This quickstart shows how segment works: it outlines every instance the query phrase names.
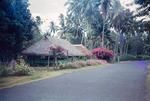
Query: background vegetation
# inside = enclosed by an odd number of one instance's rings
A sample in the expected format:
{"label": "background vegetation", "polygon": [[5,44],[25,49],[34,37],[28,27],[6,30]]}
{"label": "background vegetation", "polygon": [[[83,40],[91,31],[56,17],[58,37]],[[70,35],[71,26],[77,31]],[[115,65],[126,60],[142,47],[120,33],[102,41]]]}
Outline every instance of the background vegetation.
{"label": "background vegetation", "polygon": [[[138,56],[145,55],[141,59],[145,57],[147,58],[150,54],[150,21],[145,19],[137,20],[138,17],[148,16],[146,17],[149,18],[149,11],[150,9],[149,4],[150,4],[149,0],[136,0],[135,3],[142,5],[138,9],[138,13],[132,12],[128,9],[123,8],[118,0],[68,0],[65,5],[67,8],[67,13],[65,17],[62,13],[59,17],[60,21],[60,25],[56,25],[55,22],[51,21],[49,30],[45,34],[53,37],[57,37],[65,39],[69,41],[74,44],[83,44],[91,50],[95,48],[100,47],[106,48],[110,50],[113,50],[115,58],[114,59],[115,61],[117,56],[122,56],[120,57],[131,55],[138,57]],[[1,63],[8,62],[12,59],[16,59],[17,57],[21,55],[21,51],[40,39],[41,37],[40,30],[39,26],[43,23],[40,17],[38,15],[34,20],[32,17],[29,9],[29,5],[28,0],[1,0],[0,3],[0,59]]]}

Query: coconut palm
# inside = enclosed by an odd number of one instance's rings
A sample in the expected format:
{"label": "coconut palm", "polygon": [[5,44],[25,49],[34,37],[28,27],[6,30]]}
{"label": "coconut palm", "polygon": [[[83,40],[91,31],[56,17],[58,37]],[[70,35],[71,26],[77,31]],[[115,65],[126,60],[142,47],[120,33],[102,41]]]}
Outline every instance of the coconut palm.
{"label": "coconut palm", "polygon": [[57,32],[58,28],[52,20],[50,23],[48,35],[52,37],[54,37],[56,32]]}
{"label": "coconut palm", "polygon": [[59,19],[60,22],[59,23],[60,27],[59,25],[59,31],[58,34],[59,32],[59,37],[62,38],[64,38],[66,32],[65,19],[64,15],[62,14],[60,14]]}

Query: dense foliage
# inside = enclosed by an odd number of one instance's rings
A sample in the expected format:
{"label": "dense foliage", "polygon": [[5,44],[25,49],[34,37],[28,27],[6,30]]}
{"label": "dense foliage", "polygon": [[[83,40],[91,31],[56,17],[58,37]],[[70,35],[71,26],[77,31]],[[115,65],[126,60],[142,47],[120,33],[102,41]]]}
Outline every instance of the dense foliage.
{"label": "dense foliage", "polygon": [[103,64],[107,64],[107,61],[103,60],[98,60],[90,59],[92,60],[80,61],[82,60],[78,61],[70,62],[66,64],[63,64],[59,65],[60,69],[74,69],[81,68],[89,66],[94,66]]}
{"label": "dense foliage", "polygon": [[11,66],[4,65],[0,65],[0,77],[3,76],[25,76],[32,75],[34,71],[34,69],[30,67],[23,62],[19,62],[21,63],[16,63],[16,66],[13,68],[9,67]]}
{"label": "dense foliage", "polygon": [[142,22],[140,23],[141,25],[140,32],[145,34],[144,43],[144,53],[148,55],[150,55],[150,1],[148,0],[135,0],[136,3],[140,5],[141,5],[138,9],[138,14],[137,12],[136,17],[143,18],[138,22]]}
{"label": "dense foliage", "polygon": [[144,12],[143,10],[139,10],[139,14],[135,15],[135,12],[132,12],[128,9],[123,8],[121,5],[119,0],[68,0],[66,4],[67,8],[67,15],[63,25],[64,26],[65,33],[63,33],[63,35],[65,34],[66,38],[70,41],[75,44],[83,44],[86,46],[90,49],[96,48],[99,47],[104,47],[108,49],[113,50],[116,55],[115,56],[119,55],[121,56],[129,54],[136,55],[140,55],[144,54],[149,55],[150,53],[150,44],[149,46],[150,38],[149,21],[145,21],[145,19],[143,19],[139,21],[137,20],[139,16],[145,15],[149,16],[149,2],[148,0],[144,0],[144,2],[140,3],[142,5],[140,9],[144,8]]}
{"label": "dense foliage", "polygon": [[19,53],[20,53],[22,49],[26,47],[28,43],[28,41],[32,40],[33,36],[33,30],[32,30],[34,23],[31,18],[31,16],[30,12],[28,8],[28,0],[0,0],[0,61],[8,61],[12,58],[16,58]]}
{"label": "dense foliage", "polygon": [[140,12],[139,11],[138,16],[142,16],[149,15],[150,7],[150,1],[148,0],[135,0],[135,3],[140,4],[142,6],[139,8]]}
{"label": "dense foliage", "polygon": [[136,55],[138,56],[127,54],[129,55],[125,55],[120,57],[120,61],[128,61],[141,60],[150,60],[150,56],[148,55]]}
{"label": "dense foliage", "polygon": [[[136,56],[143,55],[150,55],[150,20],[146,20],[149,18],[150,4],[149,0],[136,0],[134,1],[142,6],[138,9],[138,13],[132,12],[129,10],[122,7],[119,0],[68,0],[65,5],[67,7],[67,11],[66,16],[60,14],[59,18],[60,22],[58,27],[53,21],[50,22],[49,29],[46,34],[52,37],[58,36],[57,37],[69,40],[72,44],[83,44],[91,50],[95,48],[100,47],[105,48],[111,50],[115,53],[115,56],[119,55],[122,56],[130,54]],[[31,14],[28,8],[29,4],[28,5],[28,0],[0,0],[0,62],[10,61],[12,58],[16,58],[20,54],[23,49],[32,44],[41,38],[39,26],[43,23],[40,17],[38,15],[35,20],[31,18]],[[146,17],[141,20],[137,20],[138,17]]]}
{"label": "dense foliage", "polygon": [[109,61],[113,59],[114,55],[113,51],[109,50],[105,48],[96,48],[92,50],[93,55],[96,56],[97,59],[103,59]]}

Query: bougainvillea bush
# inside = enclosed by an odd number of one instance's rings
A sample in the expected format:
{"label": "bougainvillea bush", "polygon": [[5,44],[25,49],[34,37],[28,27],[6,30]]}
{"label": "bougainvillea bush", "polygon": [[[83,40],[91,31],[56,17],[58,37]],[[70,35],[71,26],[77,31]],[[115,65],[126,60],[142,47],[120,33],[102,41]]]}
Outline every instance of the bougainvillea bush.
{"label": "bougainvillea bush", "polygon": [[109,61],[109,62],[113,59],[114,55],[113,51],[105,48],[96,48],[92,50],[93,55],[98,59],[103,59]]}

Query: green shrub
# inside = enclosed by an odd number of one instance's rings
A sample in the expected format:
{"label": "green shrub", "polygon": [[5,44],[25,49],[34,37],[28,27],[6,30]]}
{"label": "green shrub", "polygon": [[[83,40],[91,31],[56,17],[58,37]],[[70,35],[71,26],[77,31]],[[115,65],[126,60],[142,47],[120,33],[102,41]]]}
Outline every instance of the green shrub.
{"label": "green shrub", "polygon": [[87,60],[86,62],[87,66],[89,66],[101,64],[99,61],[100,60]]}
{"label": "green shrub", "polygon": [[105,60],[99,60],[91,59],[86,61],[87,66],[99,65],[103,64],[107,64],[107,61]]}
{"label": "green shrub", "polygon": [[19,65],[17,64],[14,70],[14,75],[20,76],[31,75],[34,71],[34,69],[29,67],[29,66],[22,64]]}
{"label": "green shrub", "polygon": [[150,56],[148,55],[144,55],[143,58],[145,60],[150,60]]}
{"label": "green shrub", "polygon": [[137,58],[137,60],[150,60],[150,56],[146,55],[139,55],[135,58]]}
{"label": "green shrub", "polygon": [[120,57],[120,61],[124,61],[135,60],[150,60],[150,56],[146,55],[136,55],[138,56],[130,55],[125,55]]}
{"label": "green shrub", "polygon": [[30,75],[35,71],[33,70],[35,69],[31,68],[22,61],[19,61],[15,66],[14,68],[9,67],[9,65],[0,65],[0,76],[21,76]]}
{"label": "green shrub", "polygon": [[71,62],[64,64],[59,65],[60,69],[75,69],[84,67],[89,66],[99,65],[102,64],[106,64],[107,62],[103,60],[94,60],[90,59],[92,60],[82,61],[81,60],[79,61]]}
{"label": "green shrub", "polygon": [[3,76],[1,77],[6,76],[12,75],[13,71],[13,70],[5,66],[1,66],[0,69],[0,76]]}
{"label": "green shrub", "polygon": [[120,61],[127,61],[132,60],[136,60],[136,56],[132,55],[125,55],[120,57]]}
{"label": "green shrub", "polygon": [[72,62],[68,63],[64,66],[64,68],[71,69],[81,68],[81,65],[76,62],[70,63]]}
{"label": "green shrub", "polygon": [[59,64],[59,68],[61,69],[65,69],[64,66],[64,64]]}
{"label": "green shrub", "polygon": [[87,66],[86,61],[80,61],[82,60],[74,62],[74,64],[78,64],[79,67],[83,67]]}
{"label": "green shrub", "polygon": [[67,62],[69,63],[59,65],[60,69],[73,69],[80,68],[86,66],[86,63],[83,61],[77,61],[73,62]]}

